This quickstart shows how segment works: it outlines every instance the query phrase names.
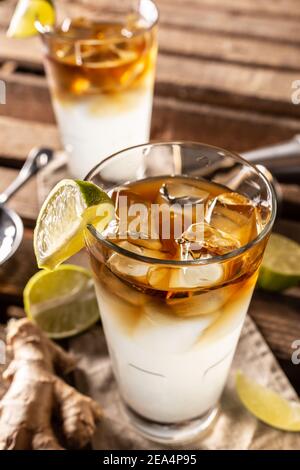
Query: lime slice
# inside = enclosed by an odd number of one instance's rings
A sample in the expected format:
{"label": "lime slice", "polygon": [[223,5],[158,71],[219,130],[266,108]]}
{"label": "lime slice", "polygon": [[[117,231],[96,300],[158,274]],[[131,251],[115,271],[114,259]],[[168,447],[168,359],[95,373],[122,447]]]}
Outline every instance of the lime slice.
{"label": "lime slice", "polygon": [[293,286],[297,285],[300,280],[300,245],[296,242],[278,234],[271,234],[263,259],[258,280],[258,286],[266,290],[273,291],[280,291]]}
{"label": "lime slice", "polygon": [[53,26],[55,22],[55,12],[52,0],[19,0],[8,29],[7,35],[14,38],[24,38],[32,36],[38,33],[35,23],[39,23],[43,26]]}
{"label": "lime slice", "polygon": [[252,381],[239,371],[236,378],[236,386],[239,397],[245,407],[258,419],[271,426],[278,429],[288,431],[300,431],[300,404],[295,402],[291,402],[283,398],[276,393]]}
{"label": "lime slice", "polygon": [[47,333],[49,337],[58,339],[75,335],[85,330],[95,323],[99,318],[99,312],[97,304],[93,282],[90,273],[86,269],[73,265],[62,265],[54,271],[39,271],[29,280],[24,290],[24,304],[26,313],[29,318],[41,327],[41,329]]}
{"label": "lime slice", "polygon": [[97,229],[101,232],[114,217],[114,207],[112,202],[108,195],[98,187],[91,183],[80,181],[75,181],[66,179],[57,184],[52,190],[43,205],[40,211],[34,233],[34,248],[37,260],[37,263],[40,268],[53,269],[67,259],[79,251],[84,245],[84,229],[88,223],[92,223],[96,225]]}

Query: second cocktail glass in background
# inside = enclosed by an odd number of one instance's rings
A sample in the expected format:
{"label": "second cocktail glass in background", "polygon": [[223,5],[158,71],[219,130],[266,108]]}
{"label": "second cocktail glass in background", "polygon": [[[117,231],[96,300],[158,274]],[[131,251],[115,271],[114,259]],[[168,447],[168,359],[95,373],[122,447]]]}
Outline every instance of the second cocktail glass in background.
{"label": "second cocktail glass in background", "polygon": [[157,49],[157,28],[158,12],[153,0],[102,0],[87,3],[83,2],[70,6],[62,4],[63,10],[58,4],[57,23],[54,29],[46,28],[41,32],[45,50],[45,65],[55,112],[63,144],[69,156],[69,172],[74,177],[83,178],[91,167],[114,152],[130,146],[149,141]]}

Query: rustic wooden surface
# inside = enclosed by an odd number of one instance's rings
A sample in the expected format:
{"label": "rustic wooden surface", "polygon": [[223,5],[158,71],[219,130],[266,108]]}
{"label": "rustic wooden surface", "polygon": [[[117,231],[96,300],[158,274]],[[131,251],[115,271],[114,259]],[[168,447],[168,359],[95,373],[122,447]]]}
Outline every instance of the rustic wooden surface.
{"label": "rustic wooden surface", "polygon": [[[153,116],[152,138],[156,140],[184,139],[201,141],[240,152],[285,140],[300,132],[300,106],[293,105],[291,99],[292,81],[300,79],[300,4],[298,0],[193,0],[158,0],[161,13],[160,26],[160,49]],[[44,145],[59,149],[60,143],[43,68],[39,39],[12,40],[5,37],[5,30],[16,0],[2,0],[0,4],[0,79],[5,81],[7,89],[7,103],[0,106],[0,192],[15,177],[29,150],[36,145]],[[298,288],[284,294],[272,295],[256,292],[250,309],[250,313],[297,390],[300,394],[300,380],[297,367],[291,364],[291,343],[300,336],[300,296]],[[24,240],[17,254],[0,269],[0,321],[4,324],[8,317],[22,314],[22,291],[26,282],[36,269],[32,247],[32,230],[39,207],[36,180],[32,179],[8,204],[19,212],[26,226]],[[296,213],[300,187],[293,185],[285,184],[285,200],[281,219],[277,222],[277,229],[300,242],[300,215]],[[292,215],[294,220],[286,220]]]}

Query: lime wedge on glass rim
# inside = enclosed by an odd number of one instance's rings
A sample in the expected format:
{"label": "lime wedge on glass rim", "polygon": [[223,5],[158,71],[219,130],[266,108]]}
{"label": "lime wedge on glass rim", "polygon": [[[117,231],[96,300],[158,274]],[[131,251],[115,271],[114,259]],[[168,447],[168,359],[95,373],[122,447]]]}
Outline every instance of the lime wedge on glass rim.
{"label": "lime wedge on glass rim", "polygon": [[281,291],[287,288],[295,286],[300,282],[300,245],[294,241],[288,238],[278,234],[271,234],[270,238],[267,245],[260,270],[258,281],[258,286],[265,290],[274,291]]}
{"label": "lime wedge on glass rim", "polygon": [[252,413],[257,418],[263,422],[277,429],[296,432],[300,430],[300,403],[289,401],[282,397],[278,394],[271,390],[258,384],[251,380],[241,372],[238,372],[236,378],[236,387],[239,398],[248,411]]}
{"label": "lime wedge on glass rim", "polygon": [[54,339],[59,339],[69,337],[79,333],[85,330],[99,320],[99,312],[92,277],[88,270],[78,266],[72,265],[63,265],[52,271],[38,271],[28,282],[23,292],[24,305],[27,316],[43,330],[50,337]]}
{"label": "lime wedge on glass rim", "polygon": [[33,36],[38,33],[36,25],[38,23],[43,26],[53,26],[55,22],[55,9],[52,0],[19,0],[10,23],[7,33],[8,37],[19,38],[24,38]]}
{"label": "lime wedge on glass rim", "polygon": [[114,217],[114,206],[108,195],[101,189],[92,183],[76,180],[65,179],[58,183],[52,190],[45,201],[40,211],[34,232],[34,249],[37,261],[38,267],[45,269],[54,269],[63,262],[79,251],[84,247],[84,230],[88,223],[93,223],[97,228],[101,232]]}

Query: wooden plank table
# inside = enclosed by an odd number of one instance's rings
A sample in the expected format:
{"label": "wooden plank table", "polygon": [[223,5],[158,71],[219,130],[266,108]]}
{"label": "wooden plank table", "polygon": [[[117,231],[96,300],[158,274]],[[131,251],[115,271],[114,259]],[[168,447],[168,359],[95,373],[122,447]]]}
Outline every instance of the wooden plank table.
{"label": "wooden plank table", "polygon": [[[300,5],[298,0],[238,0],[158,0],[161,13],[160,24],[160,49],[153,115],[152,138],[156,140],[183,139],[201,141],[240,152],[285,140],[300,132],[300,107],[291,102],[292,82],[300,78]],[[60,148],[60,142],[42,64],[39,39],[13,40],[5,38],[5,30],[16,0],[5,0],[0,3],[0,78],[6,82],[7,103],[0,106],[0,192],[15,177],[29,150],[37,144]],[[300,379],[296,366],[291,363],[292,342],[300,337],[300,299],[299,288],[285,293],[273,295],[256,292],[249,312],[300,395]],[[15,256],[0,269],[0,320],[4,324],[9,317],[22,315],[22,291],[26,282],[36,269],[32,246],[32,231],[39,207],[36,180],[32,179],[8,204],[20,213],[26,228],[23,242]],[[277,224],[277,229],[300,242],[300,215],[294,209],[289,212],[285,209]],[[299,199],[299,186],[284,186],[285,204],[292,201],[295,208]],[[78,2],[69,0],[75,7]],[[96,6],[96,0],[90,0]]]}

